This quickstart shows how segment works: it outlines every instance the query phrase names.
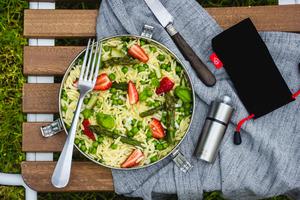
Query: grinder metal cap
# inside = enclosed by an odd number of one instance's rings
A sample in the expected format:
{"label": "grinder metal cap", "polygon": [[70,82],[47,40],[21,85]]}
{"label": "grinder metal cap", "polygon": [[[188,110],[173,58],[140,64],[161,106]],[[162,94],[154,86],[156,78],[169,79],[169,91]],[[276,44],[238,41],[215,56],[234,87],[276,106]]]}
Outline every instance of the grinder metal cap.
{"label": "grinder metal cap", "polygon": [[223,124],[227,125],[231,117],[233,110],[234,110],[232,106],[230,106],[231,98],[227,96],[224,96],[221,102],[219,101],[213,101],[207,117],[208,119],[212,119],[220,122]]}

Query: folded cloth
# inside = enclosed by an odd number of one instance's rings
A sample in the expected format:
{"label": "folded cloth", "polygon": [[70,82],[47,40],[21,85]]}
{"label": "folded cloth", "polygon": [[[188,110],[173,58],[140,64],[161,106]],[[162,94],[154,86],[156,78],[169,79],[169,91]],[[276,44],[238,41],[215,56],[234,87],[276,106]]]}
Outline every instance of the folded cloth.
{"label": "folded cloth", "polygon": [[[209,56],[212,52],[211,39],[222,30],[211,16],[194,0],[161,0],[162,3],[174,17],[174,26],[191,46],[201,59],[217,77],[217,84],[213,87],[206,87],[198,78],[189,64],[183,57],[170,37],[151,12],[143,0],[103,0],[101,5],[97,22],[97,35],[99,39],[104,37],[121,34],[140,34],[145,23],[154,27],[153,39],[162,43],[172,50],[184,63],[187,67],[192,79],[196,94],[196,113],[190,130],[186,138],[180,147],[181,151],[191,162],[194,167],[186,174],[181,171],[168,158],[153,166],[138,170],[126,171],[112,170],[115,190],[119,194],[147,199],[159,199],[175,193],[179,199],[202,199],[203,191],[221,190],[225,197],[233,199],[254,199],[282,194],[292,190],[300,191],[300,101],[295,101],[253,122],[249,120],[241,132],[243,139],[242,145],[234,146],[232,139],[235,125],[239,119],[247,116],[247,112],[238,97],[224,69],[216,70],[209,60]],[[231,96],[236,110],[223,140],[219,154],[213,165],[198,160],[192,155],[207,113],[208,106],[211,101],[226,94]],[[285,80],[292,91],[298,90],[300,86],[300,77],[297,66],[300,61],[300,35],[291,33],[267,32],[260,33]]]}

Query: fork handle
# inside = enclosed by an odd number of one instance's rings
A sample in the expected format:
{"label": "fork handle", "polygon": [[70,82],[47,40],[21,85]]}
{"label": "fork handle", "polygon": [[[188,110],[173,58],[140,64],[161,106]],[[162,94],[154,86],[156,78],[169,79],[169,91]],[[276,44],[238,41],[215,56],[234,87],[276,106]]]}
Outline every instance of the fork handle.
{"label": "fork handle", "polygon": [[57,188],[62,188],[66,186],[68,184],[70,176],[72,160],[72,158],[74,143],[77,127],[78,122],[79,120],[79,116],[84,97],[84,95],[80,94],[75,113],[69,133],[61,154],[54,170],[51,181],[52,181],[53,186]]}

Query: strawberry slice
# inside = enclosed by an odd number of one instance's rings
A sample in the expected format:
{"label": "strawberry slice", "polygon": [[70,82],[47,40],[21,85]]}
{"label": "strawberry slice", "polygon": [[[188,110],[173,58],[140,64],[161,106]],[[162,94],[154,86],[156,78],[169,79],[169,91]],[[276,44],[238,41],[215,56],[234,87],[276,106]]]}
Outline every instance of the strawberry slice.
{"label": "strawberry slice", "polygon": [[121,164],[121,167],[124,168],[128,168],[133,167],[138,165],[140,161],[144,158],[143,152],[139,149],[135,149],[129,156],[126,160],[126,161]]}
{"label": "strawberry slice", "polygon": [[73,83],[72,85],[76,88],[78,88],[78,79],[76,79]]}
{"label": "strawberry slice", "polygon": [[131,81],[129,81],[128,86],[128,92],[129,102],[130,104],[134,104],[138,102],[139,100],[139,98],[137,90],[133,82]]}
{"label": "strawberry slice", "polygon": [[84,119],[82,123],[82,124],[84,128],[83,133],[84,131],[84,134],[94,141],[96,141],[96,139],[92,131],[89,129],[90,123],[88,119]]}
{"label": "strawberry slice", "polygon": [[157,95],[168,92],[174,87],[174,82],[172,81],[167,77],[163,77],[161,81],[160,80],[160,84],[159,86],[156,90],[156,94],[159,94]]}
{"label": "strawberry slice", "polygon": [[163,126],[162,126],[160,121],[154,118],[152,118],[152,121],[150,123],[150,129],[153,137],[157,139],[160,139],[164,137],[165,136],[165,132]]}
{"label": "strawberry slice", "polygon": [[96,84],[94,88],[94,90],[99,90],[103,91],[109,89],[112,85],[112,83],[106,73],[103,73],[101,74],[97,77]]}
{"label": "strawberry slice", "polygon": [[144,63],[146,63],[149,59],[148,55],[145,52],[139,45],[135,44],[128,49],[128,54],[134,58],[138,59],[139,60]]}

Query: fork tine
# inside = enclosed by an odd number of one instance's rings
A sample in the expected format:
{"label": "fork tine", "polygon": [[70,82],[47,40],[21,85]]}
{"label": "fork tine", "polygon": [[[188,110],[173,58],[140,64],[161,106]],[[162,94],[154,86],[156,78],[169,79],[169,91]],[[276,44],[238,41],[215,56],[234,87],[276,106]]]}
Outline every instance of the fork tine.
{"label": "fork tine", "polygon": [[95,45],[95,41],[93,38],[92,43],[90,50],[88,63],[86,67],[84,76],[83,80],[85,80],[86,82],[89,72],[90,72],[90,68],[93,55],[94,45]]}
{"label": "fork tine", "polygon": [[89,38],[88,43],[85,54],[83,62],[81,69],[79,80],[82,80],[86,65],[87,58],[88,56],[89,50],[91,39],[90,40]]}
{"label": "fork tine", "polygon": [[93,84],[95,85],[99,71],[100,65],[101,56],[102,52],[102,44],[99,40],[98,44],[99,48],[98,58],[94,74],[93,80]]}
{"label": "fork tine", "polygon": [[93,59],[93,63],[92,63],[89,76],[88,81],[92,81],[93,75],[94,75],[94,71],[96,63],[96,59],[98,51],[99,46],[99,42],[96,42],[96,47]]}

